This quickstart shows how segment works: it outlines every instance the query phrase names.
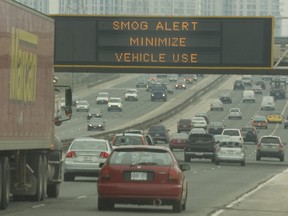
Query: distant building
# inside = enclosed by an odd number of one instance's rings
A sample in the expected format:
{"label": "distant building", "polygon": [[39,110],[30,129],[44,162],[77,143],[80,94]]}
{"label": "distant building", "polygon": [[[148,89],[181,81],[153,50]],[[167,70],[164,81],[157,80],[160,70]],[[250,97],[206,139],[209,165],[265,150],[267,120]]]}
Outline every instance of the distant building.
{"label": "distant building", "polygon": [[279,19],[281,16],[280,12],[281,6],[280,0],[201,0],[201,15],[204,16],[272,16],[276,17],[275,22],[275,33],[274,31],[275,36],[280,36],[282,27],[281,23],[281,19]]}
{"label": "distant building", "polygon": [[[275,36],[281,36],[282,24],[280,11],[283,6],[280,2],[280,0],[59,0],[58,4],[59,6],[58,10],[60,14],[87,14],[110,15],[137,15],[160,16],[275,16]],[[49,0],[16,0],[19,2],[33,8],[46,14],[49,14]]]}
{"label": "distant building", "polygon": [[49,1],[47,0],[14,0],[20,3],[30,7],[45,14],[48,14],[49,12]]}

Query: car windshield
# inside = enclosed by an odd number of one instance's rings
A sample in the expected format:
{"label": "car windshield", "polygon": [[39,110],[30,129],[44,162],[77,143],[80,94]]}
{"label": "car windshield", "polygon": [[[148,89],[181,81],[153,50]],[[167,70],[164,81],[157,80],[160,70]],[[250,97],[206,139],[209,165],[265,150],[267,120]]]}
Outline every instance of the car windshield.
{"label": "car windshield", "polygon": [[223,133],[223,135],[236,136],[240,136],[239,131],[237,130],[225,130]]}
{"label": "car windshield", "polygon": [[219,146],[223,147],[232,148],[238,148],[242,146],[242,144],[238,142],[228,141],[221,141],[219,144]]}
{"label": "car windshield", "polygon": [[101,141],[87,140],[77,140],[79,141],[72,142],[70,149],[71,150],[89,150],[93,151],[100,150],[106,151],[107,150],[107,146],[105,142]]}
{"label": "car windshield", "polygon": [[121,99],[119,98],[110,98],[109,102],[116,103],[121,103]]}
{"label": "car windshield", "polygon": [[139,136],[116,136],[114,144],[115,146],[130,145],[141,145],[142,143],[142,138]]}
{"label": "car windshield", "polygon": [[280,142],[280,140],[276,137],[264,137],[261,139],[261,143],[274,143],[279,144]]}
{"label": "car windshield", "polygon": [[143,150],[123,151],[119,151],[115,150],[112,154],[110,159],[109,164],[120,165],[135,165],[139,164],[146,165],[150,165],[154,166],[155,165],[170,166],[174,163],[171,156],[168,152],[164,151],[147,151]]}
{"label": "car windshield", "polygon": [[95,124],[96,123],[101,124],[105,121],[101,118],[94,118],[94,117],[90,119],[89,123],[94,123]]}
{"label": "car windshield", "polygon": [[244,132],[249,131],[253,131],[255,129],[247,127],[244,127],[240,130]]}
{"label": "car windshield", "polygon": [[154,131],[160,132],[164,132],[165,130],[166,129],[162,126],[151,126],[149,130],[149,131],[156,132]]}

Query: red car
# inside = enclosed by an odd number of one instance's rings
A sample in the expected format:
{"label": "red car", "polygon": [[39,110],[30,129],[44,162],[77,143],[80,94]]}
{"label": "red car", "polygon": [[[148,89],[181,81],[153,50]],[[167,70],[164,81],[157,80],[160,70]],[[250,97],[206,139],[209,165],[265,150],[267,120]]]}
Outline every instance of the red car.
{"label": "red car", "polygon": [[189,137],[188,133],[175,133],[170,136],[169,144],[169,148],[173,151],[173,149],[183,149],[187,146],[188,142],[188,137]]}
{"label": "red car", "polygon": [[98,197],[98,210],[102,210],[113,209],[115,204],[155,205],[159,206],[172,205],[174,212],[180,212],[186,209],[186,202],[188,190],[188,184],[185,176],[182,172],[190,169],[189,164],[181,164],[177,162],[177,160],[172,152],[168,147],[160,146],[133,146],[121,146],[113,150],[106,162],[101,164],[102,169],[101,169],[97,183]]}

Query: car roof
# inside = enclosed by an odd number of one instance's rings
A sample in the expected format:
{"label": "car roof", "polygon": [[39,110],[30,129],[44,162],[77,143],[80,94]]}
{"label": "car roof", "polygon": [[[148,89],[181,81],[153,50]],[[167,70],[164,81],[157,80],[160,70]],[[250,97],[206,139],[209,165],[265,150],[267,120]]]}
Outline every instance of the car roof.
{"label": "car roof", "polygon": [[263,135],[263,137],[262,135],[260,139],[265,138],[280,138],[280,136],[272,135]]}
{"label": "car roof", "polygon": [[77,141],[107,141],[107,140],[99,138],[89,137],[79,137],[75,138],[72,142]]}
{"label": "car roof", "polygon": [[149,149],[160,150],[164,150],[170,152],[170,151],[169,147],[165,146],[156,145],[150,146],[152,145],[120,145],[120,146],[114,149],[114,151],[119,151],[127,149],[128,150],[142,150]]}
{"label": "car roof", "polygon": [[114,135],[115,137],[126,136],[142,137],[143,137],[143,134],[134,133],[124,132],[122,133],[118,133]]}
{"label": "car roof", "polygon": [[104,119],[100,117],[96,118],[94,118],[96,117],[92,118],[88,121],[91,122],[92,121],[96,122],[97,120],[97,122],[102,121],[104,121]]}

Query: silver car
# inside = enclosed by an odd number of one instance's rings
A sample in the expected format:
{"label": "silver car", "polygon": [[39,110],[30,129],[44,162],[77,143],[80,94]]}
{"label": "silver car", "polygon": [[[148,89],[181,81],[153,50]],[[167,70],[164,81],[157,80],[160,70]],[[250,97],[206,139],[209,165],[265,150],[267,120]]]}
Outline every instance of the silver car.
{"label": "silver car", "polygon": [[210,111],[219,110],[223,111],[224,109],[224,107],[222,101],[219,99],[215,99],[211,101],[210,106]]}
{"label": "silver car", "polygon": [[215,164],[219,166],[220,162],[228,162],[239,163],[242,165],[240,166],[245,166],[245,153],[243,145],[241,142],[235,139],[234,139],[226,138],[228,139],[224,139],[218,143],[215,154]]}
{"label": "silver car", "polygon": [[76,106],[76,110],[77,112],[82,111],[90,112],[89,111],[90,106],[88,102],[89,101],[83,100],[80,101],[79,100]]}
{"label": "silver car", "polygon": [[99,164],[105,162],[112,150],[112,148],[108,141],[104,139],[98,139],[91,137],[84,137],[80,138],[75,138],[70,145],[65,157],[64,162],[64,181],[72,181],[78,176],[84,176],[84,177],[88,176],[97,177],[101,168],[100,169]]}
{"label": "silver car", "polygon": [[279,136],[269,135],[265,135],[261,137],[258,144],[257,145],[256,160],[259,161],[260,161],[262,157],[266,157],[279,158],[279,159],[282,163],[284,160],[285,153],[285,149],[284,147],[285,143],[282,142],[280,137]]}
{"label": "silver car", "polygon": [[242,113],[240,109],[238,108],[230,108],[228,116],[228,119],[242,119]]}

